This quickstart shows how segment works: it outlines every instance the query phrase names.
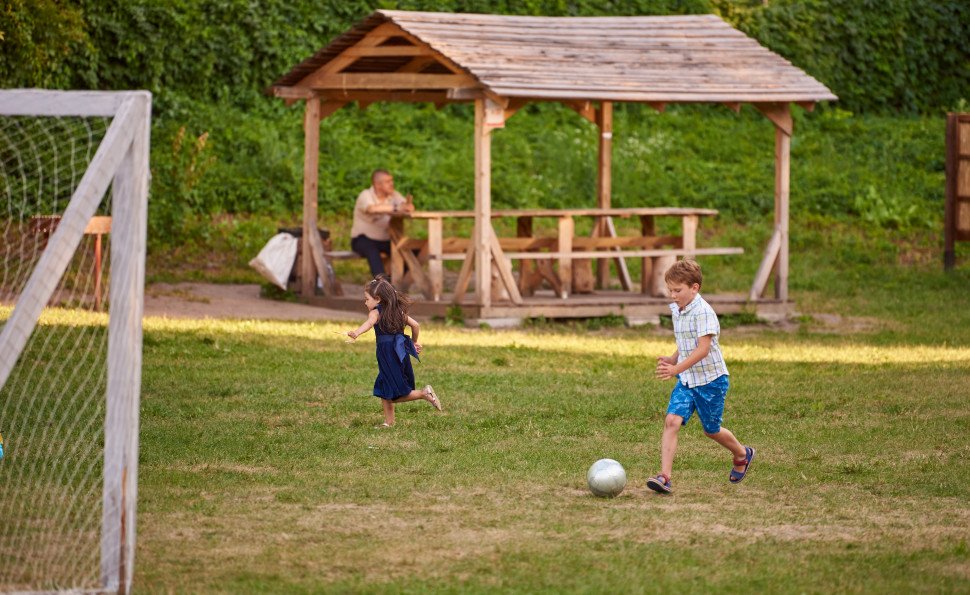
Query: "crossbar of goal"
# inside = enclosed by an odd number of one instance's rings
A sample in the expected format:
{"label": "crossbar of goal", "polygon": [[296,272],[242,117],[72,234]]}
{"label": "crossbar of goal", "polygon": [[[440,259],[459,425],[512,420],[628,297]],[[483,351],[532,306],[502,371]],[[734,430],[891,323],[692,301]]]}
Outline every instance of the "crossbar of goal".
{"label": "crossbar of goal", "polygon": [[130,591],[134,567],[139,408],[141,380],[143,293],[147,226],[151,93],[144,91],[120,92],[60,91],[21,89],[0,91],[0,116],[47,116],[112,117],[112,121],[55,230],[0,333],[0,389],[4,386],[83,236],[84,229],[111,185],[112,193],[112,225],[107,379],[105,428],[103,503],[101,535],[101,588],[126,594]]}

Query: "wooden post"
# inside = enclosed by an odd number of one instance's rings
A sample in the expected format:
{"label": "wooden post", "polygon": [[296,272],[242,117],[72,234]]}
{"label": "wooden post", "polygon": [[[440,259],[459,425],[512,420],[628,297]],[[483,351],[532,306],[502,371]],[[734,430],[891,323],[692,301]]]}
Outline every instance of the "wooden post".
{"label": "wooden post", "polygon": [[683,249],[686,251],[685,258],[694,258],[693,252],[696,248],[696,236],[698,227],[699,219],[698,215],[687,215],[683,217],[682,222]]}
{"label": "wooden post", "polygon": [[567,299],[572,289],[572,256],[571,258],[574,230],[574,219],[570,216],[559,217],[559,223],[558,252],[563,255],[559,257],[559,273],[560,283],[562,287],[561,296],[563,299]]}
{"label": "wooden post", "polygon": [[[653,266],[655,258],[651,257],[643,257],[641,263],[641,294],[648,295],[652,294],[652,280]],[[641,233],[643,237],[656,237],[654,217],[649,215],[641,215]]]}
{"label": "wooden post", "polygon": [[475,263],[476,304],[483,307],[491,307],[491,237],[492,231],[491,218],[490,173],[490,140],[491,128],[486,125],[486,99],[475,99],[474,147],[475,151],[475,218],[473,240]]}
{"label": "wooden post", "polygon": [[[603,101],[597,113],[597,125],[599,129],[598,173],[597,194],[597,207],[602,208],[611,208],[611,166],[613,122],[613,102]],[[609,286],[609,269],[610,263],[608,259],[598,259],[596,263],[597,271],[597,288],[603,288]],[[597,234],[600,238],[606,236],[605,219],[601,217],[596,220]]]}
{"label": "wooden post", "polygon": [[317,234],[318,182],[320,115],[320,97],[311,97],[306,100],[306,108],[304,122],[305,145],[304,152],[303,216],[303,228],[301,270],[301,294],[305,297],[311,297],[315,294],[316,284],[316,274],[310,240],[311,234]]}
{"label": "wooden post", "polygon": [[103,588],[125,594],[130,592],[134,567],[136,526],[140,392],[141,382],[143,297],[146,249],[151,97],[145,92],[138,100],[139,110],[132,141],[112,183],[112,218],[114,223],[111,236],[110,305],[105,426],[101,579]]}
{"label": "wooden post", "polygon": [[948,113],[947,118],[945,135],[946,143],[946,155],[945,166],[946,176],[944,218],[944,270],[952,270],[955,265],[956,208],[958,203],[957,198],[957,172],[959,165],[959,146],[958,141],[959,126],[958,113]]}
{"label": "wooden post", "polygon": [[442,252],[443,220],[439,217],[428,219],[428,246],[429,258],[428,265],[431,289],[432,299],[436,302],[440,301],[443,288],[443,261],[441,260]]}
{"label": "wooden post", "polygon": [[779,233],[780,238],[775,283],[775,298],[781,301],[788,301],[789,243],[789,202],[790,180],[790,153],[791,139],[790,134],[776,125],[775,134],[775,159],[776,163],[775,184],[775,226]]}

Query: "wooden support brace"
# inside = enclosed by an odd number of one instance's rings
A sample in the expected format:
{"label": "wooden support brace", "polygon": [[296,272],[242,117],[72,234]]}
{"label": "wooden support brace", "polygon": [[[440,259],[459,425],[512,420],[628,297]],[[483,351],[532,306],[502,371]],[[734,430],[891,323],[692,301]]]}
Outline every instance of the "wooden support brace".
{"label": "wooden support brace", "polygon": [[522,298],[517,285],[508,260],[506,259],[497,237],[493,232],[491,235],[491,248],[494,262],[499,271],[500,277],[508,292],[511,300],[513,304],[522,305]]}
{"label": "wooden support brace", "polygon": [[474,243],[469,243],[464,255],[464,260],[457,279],[453,297],[453,304],[460,304],[467,290],[474,269],[475,261],[475,247]]}
{"label": "wooden support brace", "polygon": [[766,117],[774,123],[776,127],[783,131],[786,135],[791,136],[793,132],[793,126],[789,103],[754,103],[753,105]]}
{"label": "wooden support brace", "polygon": [[781,230],[776,228],[767,246],[749,294],[749,300],[754,301],[758,300],[763,294],[773,267],[777,261],[781,243]]}

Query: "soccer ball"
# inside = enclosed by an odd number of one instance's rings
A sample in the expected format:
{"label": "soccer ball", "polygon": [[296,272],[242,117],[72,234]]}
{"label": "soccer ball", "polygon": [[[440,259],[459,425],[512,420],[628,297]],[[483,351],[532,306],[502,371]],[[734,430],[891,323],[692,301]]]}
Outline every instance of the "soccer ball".
{"label": "soccer ball", "polygon": [[620,494],[624,488],[626,483],[626,474],[622,465],[613,459],[600,459],[593,464],[589,469],[587,473],[587,480],[589,489],[595,496],[602,497],[614,497]]}

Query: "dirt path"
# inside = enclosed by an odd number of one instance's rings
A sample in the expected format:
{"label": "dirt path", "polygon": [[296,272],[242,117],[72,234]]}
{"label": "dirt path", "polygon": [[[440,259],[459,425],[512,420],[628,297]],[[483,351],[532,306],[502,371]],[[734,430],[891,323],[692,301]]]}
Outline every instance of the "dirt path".
{"label": "dirt path", "polygon": [[288,320],[363,320],[363,304],[360,312],[349,312],[261,298],[259,285],[232,285],[193,283],[166,284],[158,283],[146,286],[145,299],[145,316],[156,316],[172,318],[214,318]]}

